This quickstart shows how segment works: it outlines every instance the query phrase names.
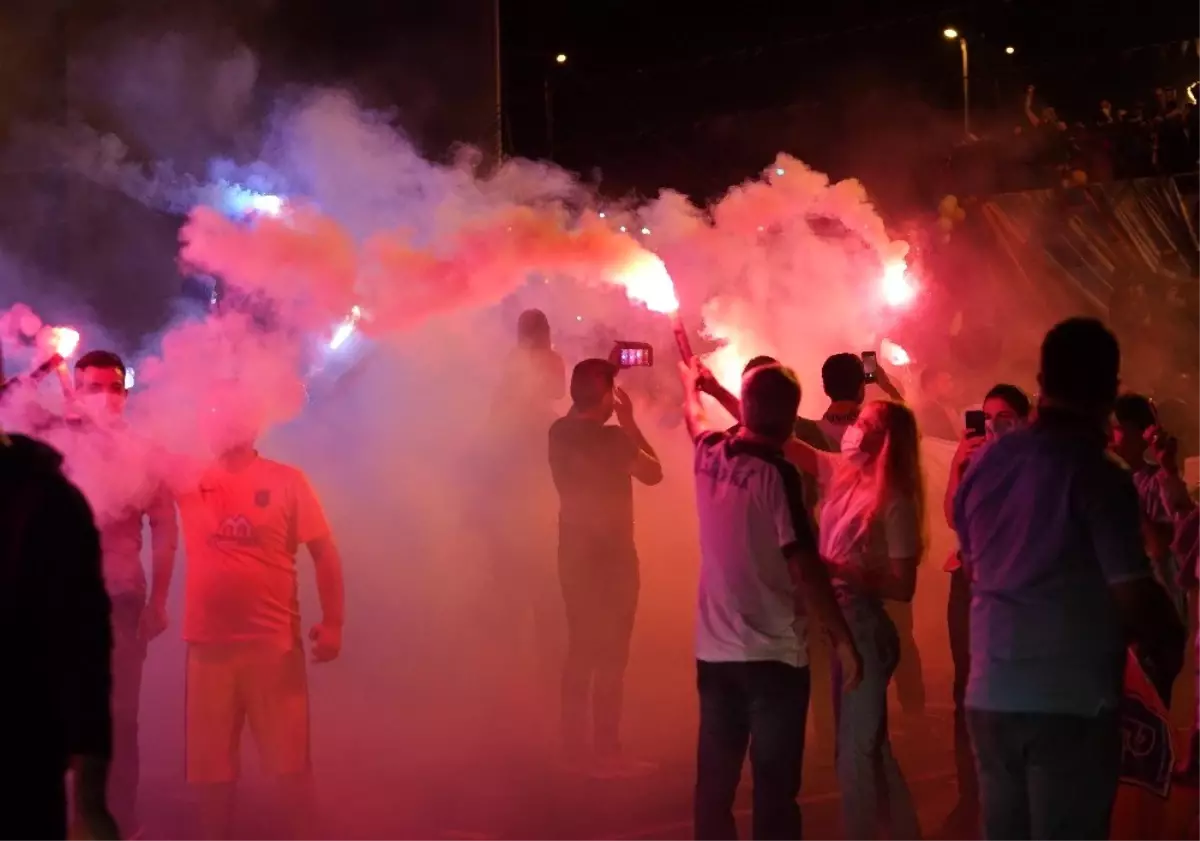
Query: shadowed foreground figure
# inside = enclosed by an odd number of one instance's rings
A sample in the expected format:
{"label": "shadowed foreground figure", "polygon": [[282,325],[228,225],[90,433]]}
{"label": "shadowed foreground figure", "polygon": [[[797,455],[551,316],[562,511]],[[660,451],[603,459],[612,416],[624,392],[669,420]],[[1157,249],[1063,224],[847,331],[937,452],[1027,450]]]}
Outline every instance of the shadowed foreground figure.
{"label": "shadowed foreground figure", "polygon": [[99,538],[90,508],[81,493],[61,474],[61,456],[50,447],[23,436],[0,436],[0,632],[9,643],[5,656],[5,689],[0,694],[0,793],[0,837],[28,839],[65,838],[67,829],[65,778],[68,767],[73,768],[77,814],[89,838],[117,838],[117,831],[105,804],[105,787],[111,749],[109,600],[102,580]]}

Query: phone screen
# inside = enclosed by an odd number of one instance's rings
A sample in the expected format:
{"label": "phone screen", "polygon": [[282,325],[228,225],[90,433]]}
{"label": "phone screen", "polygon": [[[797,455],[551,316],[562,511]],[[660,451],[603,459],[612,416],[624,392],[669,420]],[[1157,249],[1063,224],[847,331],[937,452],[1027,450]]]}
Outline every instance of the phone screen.
{"label": "phone screen", "polygon": [[875,352],[867,351],[862,354],[862,358],[866,383],[871,383],[876,381],[877,365],[877,357]]}
{"label": "phone screen", "polygon": [[647,367],[653,367],[653,350],[650,344],[629,342],[627,343],[618,343],[618,351],[616,361],[620,368]]}
{"label": "phone screen", "polygon": [[966,432],[969,437],[981,437],[986,435],[986,416],[984,412],[980,410],[971,410],[966,412],[965,422]]}

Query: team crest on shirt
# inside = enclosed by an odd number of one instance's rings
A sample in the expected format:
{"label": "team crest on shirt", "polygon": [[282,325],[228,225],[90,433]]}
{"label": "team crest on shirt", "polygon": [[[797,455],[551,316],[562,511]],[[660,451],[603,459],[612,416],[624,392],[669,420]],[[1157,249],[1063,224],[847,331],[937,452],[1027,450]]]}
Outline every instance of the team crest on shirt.
{"label": "team crest on shirt", "polygon": [[221,522],[216,532],[210,537],[209,542],[211,546],[218,549],[231,546],[257,546],[259,542],[256,530],[252,523],[245,517],[241,515],[236,515],[225,519]]}
{"label": "team crest on shirt", "polygon": [[267,507],[270,502],[270,490],[258,490],[255,494],[254,499],[256,506],[263,508]]}

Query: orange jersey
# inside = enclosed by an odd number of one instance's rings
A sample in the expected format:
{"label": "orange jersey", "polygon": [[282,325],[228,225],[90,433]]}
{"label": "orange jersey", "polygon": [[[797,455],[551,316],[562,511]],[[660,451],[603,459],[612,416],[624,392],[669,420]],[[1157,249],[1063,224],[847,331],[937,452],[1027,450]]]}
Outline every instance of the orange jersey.
{"label": "orange jersey", "polygon": [[290,649],[300,633],[295,554],[299,546],[331,534],[320,504],[302,470],[257,456],[248,466],[235,472],[216,465],[205,472],[194,490],[178,498],[187,556],[184,637],[190,643],[266,642]]}

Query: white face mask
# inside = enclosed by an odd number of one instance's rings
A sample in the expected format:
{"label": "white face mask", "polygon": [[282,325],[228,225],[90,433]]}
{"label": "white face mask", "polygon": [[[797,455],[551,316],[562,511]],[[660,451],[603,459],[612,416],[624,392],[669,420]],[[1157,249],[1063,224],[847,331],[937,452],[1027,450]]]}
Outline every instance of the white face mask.
{"label": "white face mask", "polygon": [[863,464],[870,456],[862,450],[863,432],[858,426],[850,426],[844,431],[840,447],[842,455],[851,462],[857,464]]}
{"label": "white face mask", "polygon": [[1003,436],[1017,427],[1018,423],[1017,421],[1005,418],[988,419],[985,425],[986,433],[986,437],[990,440]]}

